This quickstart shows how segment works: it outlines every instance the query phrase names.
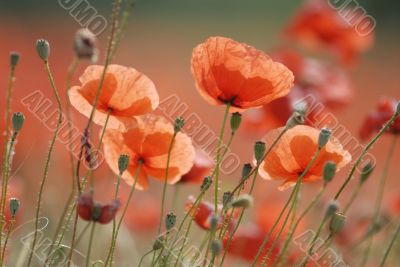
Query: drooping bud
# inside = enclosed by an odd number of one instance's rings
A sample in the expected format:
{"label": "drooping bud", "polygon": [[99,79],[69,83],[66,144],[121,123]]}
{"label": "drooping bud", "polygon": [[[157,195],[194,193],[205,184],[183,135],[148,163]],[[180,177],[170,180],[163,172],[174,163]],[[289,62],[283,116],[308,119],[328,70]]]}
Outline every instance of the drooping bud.
{"label": "drooping bud", "polygon": [[22,112],[16,112],[12,114],[12,125],[14,132],[18,132],[22,129],[25,119],[25,118]]}
{"label": "drooping bud", "polygon": [[203,192],[207,191],[210,187],[212,183],[212,178],[210,176],[206,176],[204,179],[202,184],[200,188],[202,192]]}
{"label": "drooping bud", "polygon": [[182,117],[178,117],[175,119],[174,128],[175,133],[180,132],[183,127],[185,123],[185,121]]}
{"label": "drooping bud", "polygon": [[330,129],[325,127],[321,129],[318,141],[318,144],[320,148],[324,147],[328,142],[331,135],[331,131]]}
{"label": "drooping bud", "polygon": [[244,195],[237,196],[239,197],[232,201],[232,207],[248,208],[252,206],[253,204],[253,197],[251,195],[247,194],[242,194]]}
{"label": "drooping bud", "polygon": [[91,60],[94,64],[97,60],[98,56],[98,51],[96,47],[97,39],[95,35],[89,30],[87,28],[83,28],[78,30],[75,35],[74,44],[74,48],[76,55],[79,59],[87,59]]}
{"label": "drooping bud", "polygon": [[236,132],[238,128],[239,128],[241,123],[242,117],[241,113],[236,112],[231,115],[231,119],[230,122],[232,133]]}
{"label": "drooping bud", "polygon": [[324,166],[323,174],[323,178],[326,184],[327,183],[331,181],[335,175],[336,171],[336,164],[332,161],[328,161]]}
{"label": "drooping bud", "polygon": [[252,167],[250,163],[245,164],[243,165],[242,174],[242,180],[245,180],[249,178],[249,174],[251,173]]}
{"label": "drooping bud", "polygon": [[328,218],[334,215],[339,209],[339,207],[340,207],[338,202],[334,200],[331,200],[328,204],[325,214],[325,217]]}
{"label": "drooping bud", "polygon": [[214,255],[219,255],[221,253],[222,249],[222,245],[220,240],[213,240],[211,244],[211,251],[212,251]]}
{"label": "drooping bud", "polygon": [[129,155],[125,154],[124,154],[120,155],[120,156],[118,160],[118,164],[119,172],[121,174],[128,168],[129,162]]}
{"label": "drooping bud", "polygon": [[286,124],[286,129],[289,129],[295,127],[295,126],[304,124],[305,118],[304,114],[300,113],[302,112],[294,111],[287,121]]}
{"label": "drooping bud", "polygon": [[372,163],[367,163],[362,169],[360,176],[360,183],[364,183],[369,177],[370,176],[374,169],[374,165],[370,164]]}
{"label": "drooping bud", "polygon": [[160,249],[163,248],[164,244],[165,236],[163,235],[159,235],[161,236],[157,237],[153,245],[153,250],[155,251]]}
{"label": "drooping bud", "polygon": [[341,231],[344,227],[346,222],[346,218],[344,214],[342,213],[334,213],[334,214],[332,217],[329,228],[332,235],[336,234]]}
{"label": "drooping bud", "polygon": [[233,196],[231,192],[229,191],[225,192],[223,194],[223,207],[227,207],[232,201]]}
{"label": "drooping bud", "polygon": [[13,68],[15,68],[18,63],[20,58],[20,54],[16,52],[11,52],[10,55],[10,66]]}
{"label": "drooping bud", "polygon": [[171,212],[166,215],[165,223],[167,231],[169,231],[175,226],[176,222],[176,215],[172,212]]}
{"label": "drooping bud", "polygon": [[15,216],[20,206],[20,201],[18,199],[14,198],[10,198],[9,201],[9,209],[12,216],[12,217],[16,217]]}
{"label": "drooping bud", "polygon": [[254,155],[257,162],[258,163],[263,159],[266,148],[266,146],[264,142],[259,141],[255,143],[254,148]]}
{"label": "drooping bud", "polygon": [[50,46],[47,40],[42,39],[38,39],[36,43],[36,49],[38,54],[41,59],[47,62],[50,54]]}

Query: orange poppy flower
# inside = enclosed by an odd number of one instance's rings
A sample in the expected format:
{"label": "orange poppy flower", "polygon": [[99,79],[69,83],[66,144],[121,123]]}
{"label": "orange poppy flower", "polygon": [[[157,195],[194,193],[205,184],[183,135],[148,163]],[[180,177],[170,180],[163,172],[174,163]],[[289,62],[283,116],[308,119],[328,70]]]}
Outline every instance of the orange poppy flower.
{"label": "orange poppy flower", "polygon": [[[284,182],[280,187],[281,191],[295,184],[299,176],[305,169],[310,162],[318,148],[318,141],[320,130],[314,128],[309,126],[299,125],[288,130],[282,137],[275,147],[270,152],[262,163],[259,170],[259,174],[265,179],[284,180]],[[315,162],[303,178],[303,182],[311,182],[321,180],[324,166],[327,161],[332,161],[336,163],[338,171],[351,161],[351,156],[349,152],[345,150],[336,138],[332,136],[329,141],[321,151]],[[271,144],[277,137],[283,128],[270,131],[265,137],[263,141],[267,144]]]}
{"label": "orange poppy flower", "polygon": [[191,66],[197,89],[203,98],[212,105],[219,105],[231,103],[231,112],[262,106],[280,97],[287,95],[293,85],[294,77],[292,73],[283,65],[274,61],[266,54],[246,44],[240,43],[228,38],[220,37],[211,37],[203,43],[194,48],[192,55]]}
{"label": "orange poppy flower", "polygon": [[183,183],[192,183],[201,184],[203,181],[205,176],[209,175],[214,165],[214,163],[210,158],[204,151],[197,149],[195,151],[195,155],[193,167],[191,168],[189,172],[182,176],[181,180],[178,182]]}
{"label": "orange poppy flower", "polygon": [[339,56],[343,64],[348,65],[353,63],[359,55],[369,49],[374,43],[374,32],[360,34],[357,30],[357,25],[353,25],[344,19],[344,17],[334,8],[328,5],[327,1],[321,0],[313,0],[307,2],[304,7],[300,9],[294,19],[288,27],[286,33],[290,40],[295,40],[311,48],[326,48]]}
{"label": "orange poppy flower", "polygon": [[[107,128],[126,132],[130,128],[136,126],[136,121],[135,116],[146,114],[156,109],[159,102],[159,97],[153,82],[146,76],[135,69],[117,65],[110,65],[107,69],[102,89],[94,116],[93,121],[97,124],[104,125],[108,112],[110,112],[110,117],[108,123]],[[80,78],[82,86],[73,86],[69,91],[70,102],[79,112],[88,117],[90,116],[104,67],[102,66],[89,66]]]}
{"label": "orange poppy flower", "polygon": [[[169,146],[174,132],[174,126],[162,117],[154,115],[145,115],[137,118],[137,127],[131,129],[125,133],[114,130],[108,130],[105,134],[103,141],[104,149],[104,154],[106,161],[112,170],[117,174],[118,172],[118,159],[121,154],[126,154],[130,156],[129,168],[124,173],[122,177],[129,185],[133,185],[137,167],[141,160],[142,164],[138,178],[136,188],[142,190],[147,188],[149,176],[153,177],[164,182],[165,176],[167,159]],[[179,181],[182,175],[188,172],[193,165],[194,155],[194,149],[190,138],[183,133],[179,132],[176,137],[172,148],[169,166],[169,170],[168,183],[173,184]]]}
{"label": "orange poppy flower", "polygon": [[[398,103],[395,99],[387,98],[382,98],[379,102],[376,110],[373,110],[367,117],[362,126],[360,131],[360,135],[362,139],[368,139],[374,133],[380,130],[383,126],[394,114],[396,110],[397,104]],[[389,133],[396,134],[400,134],[400,120],[398,117],[391,126],[388,131]]]}

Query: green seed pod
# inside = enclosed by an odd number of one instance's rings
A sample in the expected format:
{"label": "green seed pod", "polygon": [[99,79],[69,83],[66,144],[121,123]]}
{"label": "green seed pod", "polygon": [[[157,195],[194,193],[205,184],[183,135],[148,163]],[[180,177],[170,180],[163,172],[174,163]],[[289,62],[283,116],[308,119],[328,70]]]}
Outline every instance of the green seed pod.
{"label": "green seed pod", "polygon": [[202,184],[200,188],[202,192],[203,192],[207,191],[210,187],[212,183],[212,178],[210,176],[206,176],[204,179]]}
{"label": "green seed pod", "polygon": [[174,128],[175,133],[180,132],[183,127],[185,123],[185,121],[182,117],[178,117],[175,119]]}
{"label": "green seed pod", "polygon": [[50,46],[47,40],[42,39],[38,39],[36,43],[36,49],[39,56],[42,60],[47,61],[49,61],[48,60],[50,53]]}
{"label": "green seed pod", "polygon": [[232,197],[233,197],[232,193],[229,191],[225,192],[223,194],[223,207],[227,207],[232,201]]}
{"label": "green seed pod", "polygon": [[329,228],[332,235],[339,233],[345,226],[346,219],[345,215],[342,213],[335,213],[332,217]]}
{"label": "green seed pod", "polygon": [[9,209],[12,216],[13,217],[15,216],[20,206],[20,201],[18,199],[14,198],[10,198],[9,203]]}
{"label": "green seed pod", "polygon": [[236,112],[231,115],[231,119],[230,122],[232,133],[236,132],[238,128],[239,128],[241,123],[242,117],[241,113]]}
{"label": "green seed pod", "polygon": [[255,143],[254,148],[254,154],[255,158],[258,163],[263,159],[266,148],[266,146],[264,142],[259,141]]}
{"label": "green seed pod", "polygon": [[169,231],[175,226],[176,222],[176,215],[172,212],[171,212],[166,215],[165,223],[167,231]]}
{"label": "green seed pod", "polygon": [[222,249],[222,245],[220,240],[213,240],[211,244],[211,251],[212,251],[214,255],[219,255],[221,253]]}
{"label": "green seed pod", "polygon": [[121,174],[128,168],[129,162],[129,155],[125,154],[124,154],[120,155],[120,156],[118,160],[118,166],[120,174]]}
{"label": "green seed pod", "polygon": [[335,162],[329,161],[324,165],[323,174],[323,178],[326,183],[330,182],[334,178],[336,171],[336,164],[334,163]]}
{"label": "green seed pod", "polygon": [[242,174],[242,180],[245,180],[249,178],[249,174],[250,174],[252,169],[252,165],[249,163],[243,165]]}
{"label": "green seed pod", "polygon": [[360,176],[360,183],[364,183],[370,176],[374,169],[374,165],[370,164],[372,163],[367,163],[362,169]]}
{"label": "green seed pod", "polygon": [[331,135],[331,130],[328,128],[322,128],[320,132],[319,138],[318,140],[318,144],[320,148],[324,147],[328,142]]}
{"label": "green seed pod", "polygon": [[218,215],[213,215],[210,220],[210,227],[211,231],[212,231],[216,230],[218,225],[220,221],[220,219]]}
{"label": "green seed pod", "polygon": [[12,114],[12,125],[14,132],[18,132],[22,129],[25,119],[24,114],[20,112],[16,112]]}
{"label": "green seed pod", "polygon": [[339,209],[339,207],[340,207],[338,202],[334,200],[331,200],[328,204],[328,206],[325,213],[325,217],[328,218],[334,215]]}
{"label": "green seed pod", "polygon": [[15,68],[18,63],[20,58],[20,54],[16,52],[11,52],[10,55],[10,64],[12,68]]}
{"label": "green seed pod", "polygon": [[302,112],[294,111],[286,123],[286,128],[289,129],[295,127],[295,126],[304,124],[305,118],[304,114],[300,113]]}
{"label": "green seed pod", "polygon": [[158,237],[157,237],[153,245],[153,250],[155,251],[160,249],[163,248],[164,244],[165,237],[166,236],[162,235]]}
{"label": "green seed pod", "polygon": [[396,108],[396,113],[399,114],[400,114],[400,102],[398,102]]}

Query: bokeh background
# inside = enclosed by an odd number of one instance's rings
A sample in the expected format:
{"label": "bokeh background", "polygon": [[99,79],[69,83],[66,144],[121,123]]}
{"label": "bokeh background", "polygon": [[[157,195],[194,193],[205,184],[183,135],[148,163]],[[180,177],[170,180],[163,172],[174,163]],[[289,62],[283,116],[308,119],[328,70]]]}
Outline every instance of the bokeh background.
{"label": "bokeh background", "polygon": [[[210,36],[220,35],[250,44],[267,53],[282,43],[282,30],[302,3],[298,0],[267,1],[263,0],[138,0],[135,6],[119,49],[114,59],[114,63],[135,67],[153,80],[162,99],[174,94],[178,94],[182,101],[189,104],[190,111],[199,115],[203,123],[218,132],[223,111],[221,107],[209,106],[196,92],[190,69],[190,60],[192,48]],[[35,52],[35,41],[39,38],[48,39],[51,45],[51,57],[50,61],[59,90],[64,96],[66,71],[74,55],[72,45],[74,34],[81,25],[54,0],[1,0],[0,5],[0,89],[1,123],[3,130],[5,98],[8,73],[9,51],[19,51],[22,60],[17,68],[12,110],[25,112],[27,122],[17,144],[14,162],[14,182],[22,200],[23,221],[33,217],[33,209],[51,132],[21,104],[21,100],[35,90],[41,90],[48,98],[53,99],[50,86],[42,65]],[[340,122],[356,137],[364,117],[374,108],[378,99],[383,96],[399,97],[400,69],[399,31],[400,19],[397,13],[400,7],[400,2],[393,0],[371,0],[359,2],[377,21],[375,46],[362,56],[357,66],[349,70],[355,91],[351,104],[335,113]],[[118,247],[118,255],[125,255],[119,266],[135,266],[128,263],[136,262],[139,255],[148,250],[152,243],[157,222],[161,185],[154,182],[149,191],[135,193],[132,206],[138,211],[130,216]],[[61,212],[62,202],[67,197],[71,179],[66,148],[58,143],[51,165],[42,214],[50,218],[48,233],[53,231],[54,221]],[[351,212],[371,214],[371,204],[374,199],[376,185],[382,165],[378,162],[374,176],[363,189]],[[283,199],[288,195],[277,190],[278,183],[259,179],[256,194],[256,206],[262,202],[263,208],[268,209],[266,202]],[[240,130],[237,140],[233,144],[233,152],[240,155],[243,163],[251,161],[253,144],[259,137]],[[101,200],[107,200],[111,194],[108,190],[116,178],[105,165],[96,172],[96,197]],[[397,163],[400,156],[397,150],[389,175],[385,201],[389,201],[392,195],[399,194],[399,169]],[[94,0],[90,2],[102,16],[110,20],[111,1]],[[178,200],[177,214],[182,214],[187,194],[198,190],[198,186],[184,185]],[[390,138],[384,137],[371,152],[380,160],[388,148]],[[223,191],[230,188],[239,178],[238,171],[224,177]],[[110,230],[105,226],[99,230],[95,255],[102,255],[101,245],[108,236],[99,234]],[[100,62],[103,61],[108,31],[99,36]],[[332,185],[330,193],[335,192],[347,173],[345,169],[338,175],[337,184]],[[73,117],[75,125],[82,129],[85,119],[75,111]],[[76,84],[79,75],[90,62],[85,62],[80,65],[72,84]],[[318,188],[311,185],[304,190],[306,197]],[[9,248],[20,246],[15,240]],[[174,189],[170,188],[170,197]]]}

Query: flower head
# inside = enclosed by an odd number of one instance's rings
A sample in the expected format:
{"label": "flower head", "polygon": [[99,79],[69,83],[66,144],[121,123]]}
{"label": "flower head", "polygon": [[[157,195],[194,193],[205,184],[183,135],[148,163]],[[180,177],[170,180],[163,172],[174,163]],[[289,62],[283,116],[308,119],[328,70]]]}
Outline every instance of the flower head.
{"label": "flower head", "polygon": [[[137,179],[136,188],[143,190],[148,187],[148,180],[150,176],[164,182],[166,171],[166,166],[168,154],[168,150],[174,133],[174,126],[162,117],[154,115],[146,115],[137,119],[137,126],[124,133],[114,130],[109,130],[106,132],[103,141],[106,162],[117,175],[119,171],[118,164],[118,159],[122,153],[129,156],[129,163],[126,171],[122,174],[122,178],[130,185],[134,184],[136,172],[140,164],[140,172]],[[172,147],[168,173],[168,183],[173,184],[179,181],[182,175],[188,172],[192,167],[195,152],[190,137],[180,132],[177,134]]]}
{"label": "flower head", "polygon": [[84,220],[97,222],[102,224],[106,224],[110,222],[115,218],[117,212],[121,205],[119,200],[114,200],[109,203],[105,204],[101,204],[94,201],[92,194],[88,193],[83,193],[78,197],[77,202],[77,212],[80,217]]}
{"label": "flower head", "polygon": [[[284,189],[294,184],[310,162],[317,150],[320,131],[312,127],[303,125],[299,125],[290,129],[285,133],[277,144],[267,156],[261,165],[259,172],[261,176],[266,179],[285,180],[280,189]],[[329,161],[336,163],[338,171],[351,161],[351,156],[348,151],[344,150],[342,146],[337,139],[331,137],[327,143],[322,149],[315,162],[303,178],[303,182],[310,182],[322,180],[324,166]],[[283,128],[270,131],[264,138],[265,143],[270,144],[275,140]]]}
{"label": "flower head", "polygon": [[268,55],[246,44],[240,43],[228,38],[220,37],[210,37],[203,43],[194,48],[192,55],[192,71],[198,91],[205,100],[211,104],[216,105],[220,105],[230,103],[232,112],[261,106],[270,102],[275,99],[287,95],[293,85],[294,77],[291,71],[281,64],[273,61]]}
{"label": "flower head", "polygon": [[[135,69],[117,65],[110,65],[107,69],[93,120],[97,124],[104,125],[107,117],[107,113],[110,112],[110,117],[106,128],[127,132],[132,127],[136,126],[136,116],[142,115],[151,112],[157,108],[159,101],[159,97],[153,82],[146,76]],[[88,117],[91,113],[104,67],[95,65],[88,67],[80,78],[82,86],[73,86],[69,91],[69,97],[72,105],[81,113]]]}

